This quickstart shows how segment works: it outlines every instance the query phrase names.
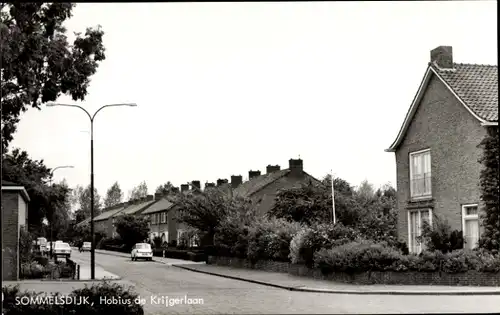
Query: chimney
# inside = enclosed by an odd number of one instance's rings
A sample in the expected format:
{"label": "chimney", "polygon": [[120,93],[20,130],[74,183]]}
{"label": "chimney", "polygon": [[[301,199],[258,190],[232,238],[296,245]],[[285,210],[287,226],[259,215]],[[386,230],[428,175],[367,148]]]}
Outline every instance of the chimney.
{"label": "chimney", "polygon": [[268,165],[266,168],[266,173],[269,174],[273,172],[280,171],[280,166],[278,165]]}
{"label": "chimney", "polygon": [[238,187],[241,183],[242,185],[242,176],[240,175],[237,176],[233,175],[231,177],[231,187],[234,188]]}
{"label": "chimney", "polygon": [[128,202],[124,202],[123,205],[124,208],[128,207],[130,204],[130,199]]}
{"label": "chimney", "polygon": [[175,193],[179,193],[179,187],[172,187],[172,192]]}
{"label": "chimney", "polygon": [[185,192],[189,190],[189,185],[187,184],[181,184],[181,192]]}
{"label": "chimney", "polygon": [[147,195],[146,200],[147,201],[151,201],[155,200],[153,195]]}
{"label": "chimney", "polygon": [[224,184],[228,183],[228,180],[226,179],[218,179],[217,182],[217,187],[219,187],[223,185]]}
{"label": "chimney", "polygon": [[[191,183],[193,187],[193,188],[195,187],[199,190],[201,190],[201,185],[200,181],[194,180],[196,181],[192,181]],[[192,189],[195,190],[196,190],[196,189]]]}
{"label": "chimney", "polygon": [[300,158],[298,159],[290,159],[289,162],[289,168],[291,172],[291,174],[296,175],[302,175],[303,171],[303,162]]}
{"label": "chimney", "polygon": [[261,175],[261,172],[260,171],[256,171],[250,170],[249,173],[249,180],[250,180]]}
{"label": "chimney", "polygon": [[450,70],[454,68],[453,64],[453,60],[452,47],[450,46],[440,46],[430,51],[431,59],[431,63],[432,63],[441,69],[443,69]]}
{"label": "chimney", "polygon": [[154,196],[154,200],[158,200],[162,199],[163,195],[162,193],[155,193]]}
{"label": "chimney", "polygon": [[205,189],[210,188],[214,188],[215,187],[215,183],[211,183],[207,182],[206,184],[205,182]]}

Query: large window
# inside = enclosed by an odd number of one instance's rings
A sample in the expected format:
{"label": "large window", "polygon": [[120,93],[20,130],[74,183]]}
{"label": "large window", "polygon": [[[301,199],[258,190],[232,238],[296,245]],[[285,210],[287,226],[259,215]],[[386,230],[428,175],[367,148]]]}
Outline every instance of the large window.
{"label": "large window", "polygon": [[479,229],[479,225],[478,204],[474,204],[470,205],[462,205],[462,220],[464,243],[464,249],[472,249],[477,247],[479,239],[480,233]]}
{"label": "large window", "polygon": [[412,210],[408,212],[408,246],[410,253],[420,254],[425,248],[424,244],[418,241],[418,237],[422,235],[422,227],[424,220],[432,224],[432,209],[422,209],[420,210]]}
{"label": "large window", "polygon": [[165,223],[166,221],[166,212],[162,212],[161,215],[161,223]]}
{"label": "large window", "polygon": [[427,198],[432,196],[431,181],[431,158],[430,149],[421,151],[415,152],[410,153],[410,191],[412,199]]}

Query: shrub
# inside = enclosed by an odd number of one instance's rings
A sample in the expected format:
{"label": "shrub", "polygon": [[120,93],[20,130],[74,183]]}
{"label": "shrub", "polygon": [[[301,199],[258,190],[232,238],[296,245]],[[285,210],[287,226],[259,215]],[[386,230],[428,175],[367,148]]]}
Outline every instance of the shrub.
{"label": "shrub", "polygon": [[163,242],[162,238],[158,236],[157,236],[153,238],[153,243],[155,248],[160,248]]}
{"label": "shrub", "polygon": [[310,228],[305,228],[305,231],[296,234],[297,239],[292,240],[294,249],[291,251],[292,255],[291,260],[297,263],[303,263],[308,266],[312,267],[314,263],[314,253],[323,248],[328,249],[333,248],[331,247],[342,245],[359,238],[359,233],[352,228],[346,227],[339,223],[335,225],[329,224],[318,224]]}
{"label": "shrub", "polygon": [[451,228],[447,220],[443,219],[438,216],[433,216],[433,222],[432,226],[426,221],[423,222],[422,229],[422,235],[417,238],[419,241],[423,242],[426,246],[427,250],[432,251],[438,250],[444,253],[451,252],[455,250],[462,249],[464,240],[463,239],[462,232],[457,230],[451,231]]}
{"label": "shrub", "polygon": [[249,229],[248,240],[247,258],[254,262],[261,260],[266,260],[289,261],[290,243],[297,232],[300,231],[301,225],[296,222],[289,222],[283,219],[270,218],[270,219],[261,218]]}

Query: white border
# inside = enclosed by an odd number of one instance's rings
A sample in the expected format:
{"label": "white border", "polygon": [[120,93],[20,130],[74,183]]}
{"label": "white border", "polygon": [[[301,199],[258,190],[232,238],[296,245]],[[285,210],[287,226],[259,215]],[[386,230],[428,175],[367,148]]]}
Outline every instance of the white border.
{"label": "white border", "polygon": [[[417,151],[410,152],[408,157],[409,163],[409,174],[410,194],[410,200],[420,200],[431,199],[432,197],[432,176],[431,179],[431,189],[430,195],[419,196],[415,197],[412,196],[412,182],[411,184],[412,178],[412,156],[428,152],[430,153],[431,149],[427,148],[428,149],[424,149]],[[432,156],[430,156],[431,168],[431,177],[432,175]]]}
{"label": "white border", "polygon": [[[408,249],[410,253],[412,253],[411,251],[412,247],[411,236],[411,228],[410,213],[413,212],[418,212],[419,227],[420,227],[419,235],[420,237],[422,231],[421,230],[422,226],[421,221],[422,223],[421,216],[421,212],[424,211],[429,211],[429,223],[432,227],[433,221],[433,212],[432,208],[423,208],[421,209],[408,209],[407,212],[407,218],[408,238]],[[419,245],[418,250],[418,252],[413,254],[420,254],[422,251],[422,247],[423,246]]]}
{"label": "white border", "polygon": [[1,190],[10,190],[21,191],[21,193],[28,203],[30,200],[29,196],[27,192],[23,186],[2,186]]}
{"label": "white border", "polygon": [[[461,206],[462,212],[461,210],[462,218],[462,235],[465,241],[465,221],[470,219],[474,219],[478,220],[478,226],[480,226],[479,215],[479,206],[476,202],[476,204],[464,204]],[[471,207],[477,207],[478,213],[474,215],[466,215],[466,211],[465,213],[466,208],[470,208]],[[463,248],[464,247],[465,249],[465,242]]]}

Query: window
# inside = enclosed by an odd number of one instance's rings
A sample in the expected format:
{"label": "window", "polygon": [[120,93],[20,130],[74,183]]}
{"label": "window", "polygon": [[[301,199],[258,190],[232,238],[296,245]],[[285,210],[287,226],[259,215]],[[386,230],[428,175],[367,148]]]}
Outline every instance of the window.
{"label": "window", "polygon": [[161,214],[161,223],[165,223],[166,221],[166,214],[167,213],[163,212]]}
{"label": "window", "polygon": [[473,204],[469,205],[462,205],[462,220],[464,243],[464,249],[472,249],[477,247],[479,239],[480,232],[479,231],[479,225],[478,204]]}
{"label": "window", "polygon": [[408,212],[408,246],[410,253],[418,254],[424,250],[424,244],[420,243],[417,238],[422,235],[422,224],[425,220],[431,224],[432,224],[432,209],[422,209],[420,210],[412,210]]}
{"label": "window", "polygon": [[430,150],[421,151],[410,153],[410,189],[411,197],[416,199],[421,198],[432,197],[431,184],[431,159]]}
{"label": "window", "polygon": [[150,218],[151,224],[156,224],[155,219],[156,218],[154,214],[149,216],[151,217]]}

